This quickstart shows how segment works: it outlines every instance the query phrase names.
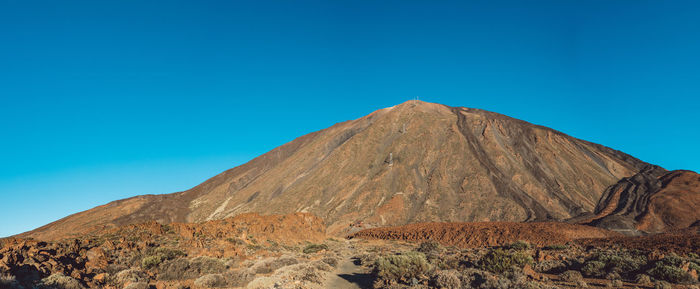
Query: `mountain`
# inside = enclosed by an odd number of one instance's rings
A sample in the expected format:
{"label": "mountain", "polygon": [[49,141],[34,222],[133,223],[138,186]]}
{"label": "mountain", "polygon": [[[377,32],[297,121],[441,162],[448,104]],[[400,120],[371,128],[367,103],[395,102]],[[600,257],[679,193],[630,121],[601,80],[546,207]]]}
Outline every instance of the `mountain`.
{"label": "mountain", "polygon": [[696,224],[700,224],[700,198],[700,175],[692,171],[680,170],[670,172],[657,166],[649,166],[633,176],[622,179],[614,185],[610,186],[604,193],[595,209],[595,216],[579,223],[586,224],[630,234],[649,233],[657,233],[672,230],[684,229]]}
{"label": "mountain", "polygon": [[560,132],[488,111],[415,101],[410,101],[399,105],[379,110],[359,119],[339,123],[331,127],[298,138],[242,165],[226,171],[187,191],[164,195],[145,195],[117,201],[70,216],[19,236],[41,239],[55,239],[110,227],[154,220],[162,223],[181,222],[198,222],[225,218],[248,212],[279,214],[294,212],[309,212],[323,218],[330,233],[346,232],[354,227],[369,227],[435,221],[535,221],[568,219],[585,213],[593,213],[602,193],[621,178],[634,175],[648,164],[621,152],[596,144],[571,137]]}

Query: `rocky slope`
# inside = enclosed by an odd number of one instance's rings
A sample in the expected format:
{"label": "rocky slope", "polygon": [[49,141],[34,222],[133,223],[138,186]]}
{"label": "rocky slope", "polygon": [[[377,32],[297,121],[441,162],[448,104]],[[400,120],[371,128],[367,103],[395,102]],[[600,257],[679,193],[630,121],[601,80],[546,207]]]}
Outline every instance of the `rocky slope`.
{"label": "rocky slope", "polygon": [[596,207],[595,216],[582,220],[578,223],[587,224],[631,234],[646,233],[657,233],[672,230],[687,228],[700,222],[700,175],[691,171],[670,171],[654,166],[649,166],[633,176],[621,180],[607,189]]}
{"label": "rocky slope", "polygon": [[[148,283],[158,288],[207,288],[211,286],[197,286],[196,279],[211,274],[219,274],[221,283],[233,287],[244,286],[259,273],[269,273],[271,266],[293,265],[304,261],[296,253],[310,242],[320,242],[326,239],[325,226],[320,218],[307,213],[263,216],[251,213],[225,219],[194,224],[190,223],[173,223],[165,225],[154,222],[127,225],[59,241],[47,242],[28,239],[0,239],[0,288],[20,289],[25,288],[149,288]],[[283,261],[269,260],[264,257],[278,257],[283,253],[293,253],[296,257],[286,256]],[[245,262],[252,259],[260,262]]]}
{"label": "rocky slope", "polygon": [[275,213],[310,212],[323,218],[332,233],[347,232],[353,223],[368,227],[435,221],[521,221],[567,219],[587,212],[592,213],[603,191],[621,178],[634,175],[647,164],[621,152],[596,144],[574,138],[557,131],[487,111],[411,101],[375,112],[362,118],[337,124],[329,128],[303,136],[258,157],[245,164],[222,173],[187,191],[165,195],[146,195],[118,201],[76,214],[21,235],[41,239],[55,239],[66,237],[67,233],[82,233],[114,226],[154,220],[162,223],[181,222],[198,222],[225,218],[248,212]]}

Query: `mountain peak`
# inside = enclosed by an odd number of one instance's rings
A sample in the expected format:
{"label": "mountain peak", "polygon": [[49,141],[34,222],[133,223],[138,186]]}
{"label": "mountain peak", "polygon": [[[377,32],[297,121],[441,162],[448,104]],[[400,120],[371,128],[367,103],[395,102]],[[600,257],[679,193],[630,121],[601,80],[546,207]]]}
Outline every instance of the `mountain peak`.
{"label": "mountain peak", "polygon": [[225,218],[248,212],[279,214],[295,212],[309,212],[324,218],[330,232],[338,233],[350,230],[359,222],[368,226],[402,225],[407,223],[426,221],[516,221],[566,219],[585,213],[592,213],[604,189],[623,177],[634,175],[646,164],[626,154],[595,144],[574,138],[547,128],[483,110],[448,106],[416,100],[410,100],[395,106],[378,110],[362,118],[337,124],[326,129],[308,134],[258,157],[243,165],[226,171],[187,191],[167,195],[143,196],[118,201],[70,216],[23,235],[40,238],[56,238],[65,236],[65,232],[81,232],[97,226],[106,227],[155,220],[161,222],[198,222]]}

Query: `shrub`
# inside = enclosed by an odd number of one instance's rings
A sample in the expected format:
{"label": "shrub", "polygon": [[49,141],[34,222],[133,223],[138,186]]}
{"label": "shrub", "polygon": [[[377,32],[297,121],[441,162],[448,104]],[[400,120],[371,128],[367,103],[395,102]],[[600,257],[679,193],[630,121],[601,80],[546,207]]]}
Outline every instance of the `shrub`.
{"label": "shrub", "polygon": [[616,279],[614,280],[613,280],[609,283],[607,283],[606,287],[618,288],[622,288],[624,284],[623,283],[621,280],[617,279]]}
{"label": "shrub", "polygon": [[372,266],[375,264],[378,257],[378,255],[374,253],[366,253],[358,256],[357,257],[357,258],[362,266]]}
{"label": "shrub", "polygon": [[582,273],[587,276],[598,277],[602,277],[604,273],[604,269],[606,265],[605,263],[598,261],[587,261],[584,265],[581,270]]}
{"label": "shrub", "polygon": [[227,238],[226,241],[228,241],[228,242],[238,246],[242,246],[245,245],[245,242],[242,240],[235,238]]}
{"label": "shrub", "polygon": [[649,285],[652,284],[652,280],[651,280],[650,276],[649,276],[645,274],[640,274],[635,277],[635,282],[639,284],[645,285]]}
{"label": "shrub", "polygon": [[562,280],[570,282],[576,282],[584,279],[580,272],[572,270],[568,270],[559,275],[559,278],[560,276]]}
{"label": "shrub", "polygon": [[509,249],[518,250],[525,250],[530,248],[531,246],[528,242],[521,240],[516,241],[516,242],[506,245],[505,248]]}
{"label": "shrub", "polygon": [[569,248],[569,246],[560,244],[557,244],[553,245],[549,245],[542,248],[545,250],[565,250]]}
{"label": "shrub", "polygon": [[647,274],[657,279],[663,280],[674,283],[690,282],[694,281],[692,276],[687,272],[680,268],[684,262],[684,260],[676,255],[670,254],[662,259],[655,262],[652,268],[647,271]]}
{"label": "shrub", "polygon": [[228,271],[223,274],[227,284],[234,287],[245,287],[250,282],[255,279],[255,274],[246,269],[242,269],[240,270],[232,270]]}
{"label": "shrub", "polygon": [[437,288],[454,289],[461,288],[461,281],[456,270],[441,270],[437,271],[434,277],[434,283]]}
{"label": "shrub", "polygon": [[141,260],[141,264],[143,268],[148,269],[155,267],[162,263],[163,261],[170,260],[174,259],[181,256],[185,256],[185,253],[182,251],[163,247],[159,247],[154,249],[149,250],[147,256]]}
{"label": "shrub", "polygon": [[635,251],[619,250],[621,251],[603,251],[595,253],[591,258],[585,262],[582,271],[586,276],[603,277],[610,273],[616,273],[632,279],[647,263],[647,258],[642,254],[640,254]]}
{"label": "shrub", "polygon": [[429,253],[437,251],[441,248],[441,246],[438,242],[432,241],[426,241],[428,242],[424,242],[420,243],[420,244],[416,250],[416,251],[421,252],[426,254]]}
{"label": "shrub", "polygon": [[226,286],[226,281],[224,277],[220,274],[209,274],[200,277],[195,280],[194,283],[197,286],[203,287],[207,288],[222,287]]}
{"label": "shrub", "polygon": [[58,273],[57,273],[49,276],[49,277],[42,279],[38,287],[42,289],[81,289],[85,288],[79,281],[72,277],[68,276]]}
{"label": "shrub", "polygon": [[269,258],[256,263],[250,269],[254,272],[258,274],[263,274],[270,273],[282,267],[283,267],[299,263],[295,258],[289,257],[281,257],[279,258]]}
{"label": "shrub", "polygon": [[208,274],[221,273],[226,270],[226,266],[222,260],[217,258],[214,258],[206,256],[200,256],[193,258],[189,261],[191,270],[198,273],[198,275],[203,274]]}
{"label": "shrub", "polygon": [[139,270],[135,269],[127,269],[117,273],[111,282],[117,287],[121,287],[126,284],[131,282],[135,282],[146,281],[148,280],[143,272]]}
{"label": "shrub", "polygon": [[381,279],[407,283],[409,280],[426,275],[431,268],[430,264],[427,261],[424,254],[419,252],[407,252],[400,255],[391,255],[378,258],[375,265],[374,274]]}
{"label": "shrub", "polygon": [[303,253],[308,254],[312,254],[318,252],[322,250],[328,250],[328,246],[325,244],[309,244],[303,249]]}
{"label": "shrub", "polygon": [[502,273],[509,269],[513,266],[522,267],[527,264],[532,264],[533,260],[531,256],[523,251],[508,251],[501,249],[495,249],[490,251],[479,260],[479,268],[495,273]]}
{"label": "shrub", "polygon": [[689,273],[680,268],[670,265],[662,264],[661,262],[657,262],[654,267],[646,272],[651,276],[657,279],[663,280],[674,283],[693,282],[693,277]]}
{"label": "shrub", "polygon": [[337,267],[338,263],[338,259],[333,257],[325,257],[321,260],[330,266],[334,268]]}
{"label": "shrub", "polygon": [[699,273],[700,273],[700,265],[696,264],[698,263],[690,262],[688,266],[689,270],[694,270]]}
{"label": "shrub", "polygon": [[544,260],[546,261],[537,262],[533,268],[536,272],[545,273],[557,274],[566,271],[568,267],[567,263],[561,260]]}
{"label": "shrub", "polygon": [[164,247],[159,247],[155,249],[154,249],[152,254],[149,255],[156,255],[160,256],[164,260],[169,260],[186,255],[183,251],[175,249],[172,249]]}
{"label": "shrub", "polygon": [[161,256],[157,255],[153,255],[155,256],[148,256],[142,259],[142,267],[146,269],[149,269],[159,265],[163,260]]}

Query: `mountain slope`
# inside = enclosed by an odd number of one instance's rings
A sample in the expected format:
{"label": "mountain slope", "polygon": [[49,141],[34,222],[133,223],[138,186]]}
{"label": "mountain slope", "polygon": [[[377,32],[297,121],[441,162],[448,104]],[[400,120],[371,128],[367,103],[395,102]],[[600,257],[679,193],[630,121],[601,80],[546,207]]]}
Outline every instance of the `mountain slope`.
{"label": "mountain slope", "polygon": [[115,202],[73,215],[21,236],[48,239],[65,237],[67,232],[82,232],[104,227],[154,220],[161,222],[197,222],[228,217],[247,212],[273,213],[310,212],[323,218],[331,233],[348,230],[349,226],[360,221],[368,226],[399,225],[414,222],[437,221],[516,221],[566,219],[593,211],[603,191],[621,178],[633,175],[647,164],[621,152],[599,145],[574,138],[554,130],[483,110],[451,107],[438,104],[411,101],[375,112],[367,116],[300,137],[245,164],[222,173],[187,191],[167,195],[141,196]]}
{"label": "mountain slope", "polygon": [[676,229],[684,229],[700,221],[700,213],[697,209],[700,205],[700,175],[691,171],[678,170],[670,172],[662,168],[654,166],[649,166],[633,176],[621,180],[607,189],[596,207],[595,216],[579,222],[599,227],[623,232],[629,234],[638,234],[639,232],[656,233]]}

